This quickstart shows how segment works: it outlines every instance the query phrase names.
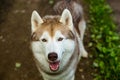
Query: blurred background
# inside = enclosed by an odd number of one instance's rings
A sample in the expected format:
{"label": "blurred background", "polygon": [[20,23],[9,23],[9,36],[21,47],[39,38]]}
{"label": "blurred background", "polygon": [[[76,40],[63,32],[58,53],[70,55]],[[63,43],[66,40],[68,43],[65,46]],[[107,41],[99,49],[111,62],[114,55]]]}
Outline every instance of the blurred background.
{"label": "blurred background", "polygon": [[[31,26],[30,20],[31,18],[31,14],[33,10],[37,10],[40,15],[43,16],[51,14],[55,14],[53,12],[53,6],[56,2],[58,0],[0,0],[0,80],[42,80],[42,78],[36,67],[34,60],[33,62],[33,57],[32,53],[30,49],[30,42]],[[77,72],[78,79],[76,80],[80,80],[80,78],[85,78],[84,74],[90,74],[92,70],[91,68],[87,69],[89,67],[87,65],[89,65],[90,61],[88,62],[86,59],[81,65],[81,69],[80,66]],[[87,73],[83,72],[83,70],[82,66],[85,66],[83,65],[87,66],[83,68],[87,71]],[[92,76],[90,75],[89,75],[85,77],[87,78],[87,77],[91,80],[92,80]],[[80,76],[81,73],[85,73],[83,74]]]}
{"label": "blurred background", "polygon": [[[31,14],[33,10],[37,10],[40,15],[42,16],[52,14],[54,14],[53,9],[53,5],[59,0],[0,0],[0,80],[43,80],[39,72],[38,71],[34,61],[33,62],[33,57],[32,53],[30,49],[30,39],[31,29],[30,31],[31,25],[30,21],[31,17]],[[91,64],[92,66],[93,58],[92,60],[90,56],[88,59],[83,59],[81,60],[76,73],[76,80],[93,80],[93,73],[97,70],[92,68]],[[120,29],[120,0],[107,0],[110,5],[111,5],[113,9],[115,14],[116,14],[117,18],[115,18],[116,24],[119,26],[118,31],[119,33]],[[84,12],[87,12],[88,9],[84,2],[84,0],[78,0],[78,1],[83,7],[84,8]],[[85,42],[85,44],[87,44],[89,39],[89,37],[87,37],[87,39]],[[90,50],[86,47],[90,54]],[[87,13],[86,15],[88,15]],[[86,18],[87,20],[87,17]],[[89,34],[89,31],[88,32]]]}

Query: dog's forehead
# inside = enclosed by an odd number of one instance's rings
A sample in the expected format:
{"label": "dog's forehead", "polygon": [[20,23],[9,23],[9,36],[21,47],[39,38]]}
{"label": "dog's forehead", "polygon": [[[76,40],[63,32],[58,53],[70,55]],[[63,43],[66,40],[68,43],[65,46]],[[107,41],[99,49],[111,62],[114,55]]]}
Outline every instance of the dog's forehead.
{"label": "dog's forehead", "polygon": [[66,38],[73,39],[75,38],[75,36],[72,32],[67,26],[67,25],[62,24],[59,20],[61,18],[57,16],[58,17],[54,16],[56,17],[50,17],[52,16],[43,18],[43,23],[40,25],[39,26],[35,32],[36,36],[34,37],[38,37],[37,38],[42,36],[43,34],[43,33],[47,32],[47,36],[48,34],[51,38],[56,36],[57,35],[59,37],[62,35],[66,37]]}
{"label": "dog's forehead", "polygon": [[48,32],[51,37],[55,36],[55,35],[57,31],[57,35],[59,30],[59,35],[61,31],[62,35],[63,34],[67,32],[67,30],[69,30],[66,26],[65,28],[65,24],[64,26],[59,20],[59,17],[45,17],[44,19],[43,17],[43,22],[36,31],[37,34],[41,35],[45,32]]}
{"label": "dog's forehead", "polygon": [[50,32],[45,31],[45,33],[44,31],[40,38],[50,38],[55,39],[61,37],[66,37],[60,32],[62,31],[57,30],[59,31],[57,31],[53,34],[55,35],[51,37],[52,36],[48,33]]}

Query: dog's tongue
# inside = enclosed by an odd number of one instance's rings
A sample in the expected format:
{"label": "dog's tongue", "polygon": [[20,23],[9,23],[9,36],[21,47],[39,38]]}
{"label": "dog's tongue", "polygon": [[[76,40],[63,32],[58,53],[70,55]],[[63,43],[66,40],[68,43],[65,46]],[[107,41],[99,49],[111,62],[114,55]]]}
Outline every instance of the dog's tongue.
{"label": "dog's tongue", "polygon": [[55,62],[48,64],[50,65],[50,69],[53,71],[54,71],[58,70],[59,66],[59,62]]}

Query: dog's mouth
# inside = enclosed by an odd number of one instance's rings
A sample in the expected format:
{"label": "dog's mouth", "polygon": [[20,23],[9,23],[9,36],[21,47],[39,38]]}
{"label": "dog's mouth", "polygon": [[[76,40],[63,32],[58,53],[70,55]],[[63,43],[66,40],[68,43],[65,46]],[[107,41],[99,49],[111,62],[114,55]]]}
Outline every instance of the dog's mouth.
{"label": "dog's mouth", "polygon": [[57,62],[49,62],[49,64],[50,70],[55,71],[57,71],[59,68],[60,61],[55,61]]}

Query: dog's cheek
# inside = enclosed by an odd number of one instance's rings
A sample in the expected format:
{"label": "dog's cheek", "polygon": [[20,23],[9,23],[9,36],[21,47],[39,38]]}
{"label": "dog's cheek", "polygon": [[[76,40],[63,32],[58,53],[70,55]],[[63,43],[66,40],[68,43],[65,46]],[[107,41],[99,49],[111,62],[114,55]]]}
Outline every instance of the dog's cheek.
{"label": "dog's cheek", "polygon": [[32,51],[35,53],[42,53],[43,52],[41,48],[42,48],[42,46],[39,41],[35,42],[37,41],[33,41],[31,44]]}
{"label": "dog's cheek", "polygon": [[65,45],[63,45],[64,47],[65,52],[70,53],[74,51],[75,46],[75,42],[73,40],[69,39],[65,40],[63,44]]}

